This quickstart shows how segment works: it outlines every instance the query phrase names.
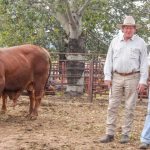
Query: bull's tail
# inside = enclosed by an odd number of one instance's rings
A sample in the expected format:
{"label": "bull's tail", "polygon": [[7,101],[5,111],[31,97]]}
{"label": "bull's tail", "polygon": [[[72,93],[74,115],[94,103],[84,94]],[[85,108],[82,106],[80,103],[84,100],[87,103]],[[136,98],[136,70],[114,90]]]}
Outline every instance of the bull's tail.
{"label": "bull's tail", "polygon": [[44,90],[45,88],[45,90],[49,87],[50,83],[50,78],[52,65],[51,63],[51,59],[49,57],[49,62],[50,66],[48,74],[48,76],[45,86]]}
{"label": "bull's tail", "polygon": [[49,79],[50,81],[51,70],[52,66],[50,54],[49,53],[46,49],[42,48],[48,55],[49,57],[49,64],[50,68],[49,66],[48,76],[45,84],[44,90],[46,90],[49,86],[50,82]]}

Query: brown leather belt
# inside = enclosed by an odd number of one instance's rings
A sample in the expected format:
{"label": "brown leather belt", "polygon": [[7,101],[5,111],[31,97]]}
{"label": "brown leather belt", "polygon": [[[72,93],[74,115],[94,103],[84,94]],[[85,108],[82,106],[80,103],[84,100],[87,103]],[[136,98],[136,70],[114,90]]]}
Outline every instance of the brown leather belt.
{"label": "brown leather belt", "polygon": [[134,75],[132,74],[140,73],[140,71],[133,72],[127,73],[120,73],[116,71],[114,71],[115,73],[120,75],[123,76]]}

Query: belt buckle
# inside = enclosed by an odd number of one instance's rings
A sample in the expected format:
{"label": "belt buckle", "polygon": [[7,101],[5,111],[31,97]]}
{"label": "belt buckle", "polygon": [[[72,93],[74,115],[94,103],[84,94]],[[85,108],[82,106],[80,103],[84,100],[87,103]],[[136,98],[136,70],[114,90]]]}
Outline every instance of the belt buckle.
{"label": "belt buckle", "polygon": [[123,76],[125,76],[127,74],[125,73],[119,73]]}

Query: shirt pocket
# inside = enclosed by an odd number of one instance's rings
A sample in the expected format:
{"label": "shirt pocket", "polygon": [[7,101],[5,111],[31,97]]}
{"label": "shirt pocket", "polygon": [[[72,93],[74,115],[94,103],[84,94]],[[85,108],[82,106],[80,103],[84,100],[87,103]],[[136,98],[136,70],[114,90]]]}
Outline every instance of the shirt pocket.
{"label": "shirt pocket", "polygon": [[140,55],[140,50],[137,48],[131,48],[130,53],[130,58],[133,59],[138,59]]}
{"label": "shirt pocket", "polygon": [[119,57],[121,52],[121,48],[119,49],[115,49],[114,52],[113,57],[114,59]]}

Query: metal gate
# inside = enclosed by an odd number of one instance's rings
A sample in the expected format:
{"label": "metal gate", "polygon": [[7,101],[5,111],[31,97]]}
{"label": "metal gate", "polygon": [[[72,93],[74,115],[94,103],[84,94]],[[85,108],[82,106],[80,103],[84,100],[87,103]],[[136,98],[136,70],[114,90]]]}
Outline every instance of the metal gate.
{"label": "metal gate", "polygon": [[[104,78],[103,69],[105,61],[105,55],[98,55],[94,53],[90,53],[86,54],[81,54],[84,55],[84,60],[77,60],[84,62],[84,76],[81,78],[84,78],[84,92],[88,94],[88,98],[91,103],[93,101],[93,97],[96,97],[97,94],[102,95],[108,95],[108,89],[106,85],[104,83]],[[56,53],[51,53],[52,64],[51,73],[47,87],[46,94],[50,94],[53,95],[58,91],[64,92],[68,83],[67,82],[67,60],[65,59],[61,59],[60,60],[60,55],[64,55],[64,57],[61,57],[61,58],[65,58],[65,56],[66,55],[68,55],[68,53],[60,53],[54,52]],[[142,98],[147,98],[148,96],[148,92],[149,91],[145,90],[145,93],[139,95],[139,97],[142,101]],[[74,77],[78,77],[77,73],[71,76]],[[76,55],[80,53],[78,53],[71,53],[71,55]],[[74,68],[73,68],[71,69],[76,69]]]}

